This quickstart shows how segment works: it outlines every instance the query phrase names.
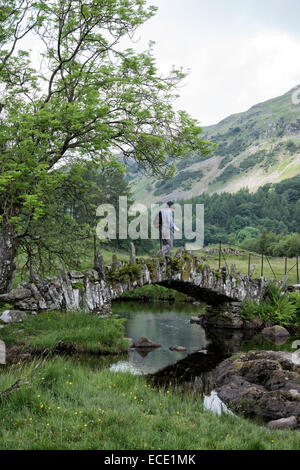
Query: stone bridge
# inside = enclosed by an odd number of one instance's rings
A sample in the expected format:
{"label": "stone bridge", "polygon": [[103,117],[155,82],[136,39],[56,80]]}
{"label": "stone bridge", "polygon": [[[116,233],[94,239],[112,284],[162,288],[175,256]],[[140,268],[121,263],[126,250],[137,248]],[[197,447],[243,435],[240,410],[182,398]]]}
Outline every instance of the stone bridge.
{"label": "stone bridge", "polygon": [[111,266],[104,266],[102,255],[99,253],[97,258],[96,269],[90,269],[85,273],[74,271],[66,272],[62,266],[60,276],[46,278],[22,283],[15,289],[6,294],[0,295],[0,300],[13,304],[15,308],[35,312],[47,310],[79,310],[101,314],[110,311],[111,301],[120,297],[125,292],[147,284],[155,283],[176,289],[213,305],[228,302],[241,301],[247,298],[260,301],[267,289],[267,282],[264,278],[254,279],[237,272],[234,265],[229,269],[214,270],[204,263],[202,259],[193,255],[189,252],[178,250],[175,256],[168,259],[160,258],[147,259],[131,257],[131,262],[119,262],[114,255]]}

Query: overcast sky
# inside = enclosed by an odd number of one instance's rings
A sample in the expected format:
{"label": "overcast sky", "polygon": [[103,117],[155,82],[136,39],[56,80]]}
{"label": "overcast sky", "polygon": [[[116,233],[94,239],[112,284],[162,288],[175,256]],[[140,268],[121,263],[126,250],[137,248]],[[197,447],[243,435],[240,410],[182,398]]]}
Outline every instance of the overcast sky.
{"label": "overcast sky", "polygon": [[300,29],[299,25],[300,11],[300,0],[149,0],[149,4],[158,6],[159,10],[155,17],[140,29],[137,38],[141,37],[140,46],[152,39],[156,42],[154,50],[160,68],[166,72],[173,64],[191,70],[184,87],[180,91],[181,97],[178,101],[177,108],[186,110],[203,125],[213,124],[233,113],[245,111],[255,104],[280,95],[300,84]]}

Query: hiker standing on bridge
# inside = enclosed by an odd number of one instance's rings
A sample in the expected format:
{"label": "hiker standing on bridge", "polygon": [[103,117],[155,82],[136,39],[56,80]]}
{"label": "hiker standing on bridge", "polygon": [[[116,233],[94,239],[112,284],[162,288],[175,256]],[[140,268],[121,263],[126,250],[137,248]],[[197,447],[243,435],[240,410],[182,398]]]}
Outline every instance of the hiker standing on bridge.
{"label": "hiker standing on bridge", "polygon": [[179,232],[178,226],[174,225],[172,212],[174,211],[174,201],[169,201],[166,208],[162,209],[159,213],[159,232],[161,243],[161,248],[164,255],[169,256],[171,255],[171,250],[173,246],[174,236],[174,230]]}

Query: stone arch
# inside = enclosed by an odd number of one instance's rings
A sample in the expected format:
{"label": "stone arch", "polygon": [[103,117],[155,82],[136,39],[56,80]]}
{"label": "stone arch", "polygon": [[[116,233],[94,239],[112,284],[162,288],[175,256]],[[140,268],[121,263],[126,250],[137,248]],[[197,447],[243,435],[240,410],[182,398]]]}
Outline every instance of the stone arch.
{"label": "stone arch", "polygon": [[208,288],[198,286],[191,282],[178,280],[168,280],[164,281],[157,282],[154,284],[170,288],[186,294],[192,297],[196,300],[202,301],[208,304],[213,305],[219,305],[228,302],[236,301],[237,299],[227,296],[216,291]]}

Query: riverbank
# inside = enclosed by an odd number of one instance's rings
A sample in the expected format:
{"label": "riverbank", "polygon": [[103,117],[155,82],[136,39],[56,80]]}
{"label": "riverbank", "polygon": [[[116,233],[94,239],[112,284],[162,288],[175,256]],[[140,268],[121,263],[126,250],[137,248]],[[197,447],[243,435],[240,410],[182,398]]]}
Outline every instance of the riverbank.
{"label": "riverbank", "polygon": [[60,357],[41,363],[35,362],[25,365],[21,364],[2,370],[0,377],[0,394],[18,380],[22,381],[20,387],[9,392],[0,398],[0,449],[118,449],[122,450],[129,449],[236,449],[300,449],[299,433],[294,431],[284,431],[272,432],[263,427],[247,421],[243,418],[236,418],[228,415],[218,416],[203,410],[202,402],[194,395],[182,395],[166,390],[159,390],[151,387],[144,377],[87,367]]}
{"label": "riverbank", "polygon": [[86,353],[103,355],[106,354],[120,354],[124,353],[128,350],[129,344],[128,340],[124,340],[124,330],[123,326],[124,320],[115,315],[107,317],[98,317],[92,314],[69,312],[45,312],[37,315],[28,314],[26,318],[21,322],[15,323],[9,323],[0,329],[0,340],[5,342],[7,350],[7,359],[13,361],[25,355],[31,356],[44,354],[55,353],[71,354],[78,353]]}
{"label": "riverbank", "polygon": [[[261,423],[250,422],[242,416],[234,417],[227,414],[219,416],[204,409],[202,392],[194,393],[190,390],[182,394],[174,387],[166,389],[149,381],[147,377],[108,369],[115,362],[114,354],[127,353],[128,341],[124,339],[123,320],[116,315],[100,318],[89,314],[50,312],[37,315],[30,315],[20,323],[9,324],[0,330],[0,338],[6,342],[8,350],[18,344],[26,359],[20,353],[12,363],[0,367],[0,449],[102,449],[106,450],[159,449],[173,450],[180,449],[300,449],[299,431],[270,431]],[[178,317],[182,344],[186,344],[185,338],[195,337],[189,347],[205,345],[198,326],[185,323],[183,314]],[[168,330],[151,323],[143,307],[142,319],[147,323],[141,325],[142,331],[146,331],[146,324],[151,325],[151,339],[160,339],[159,333],[165,335]],[[142,359],[143,364],[149,359],[153,364],[157,353],[168,356],[167,362],[182,358],[181,354],[172,352],[167,348],[161,348]],[[177,329],[172,307],[172,327],[166,341],[171,344],[172,331]],[[164,315],[159,306],[159,313],[153,313],[152,320],[160,318],[164,323]],[[26,350],[37,353],[26,358]],[[126,302],[126,306],[133,310],[132,306]],[[90,353],[84,355],[76,352]],[[188,308],[182,304],[180,308]]]}

